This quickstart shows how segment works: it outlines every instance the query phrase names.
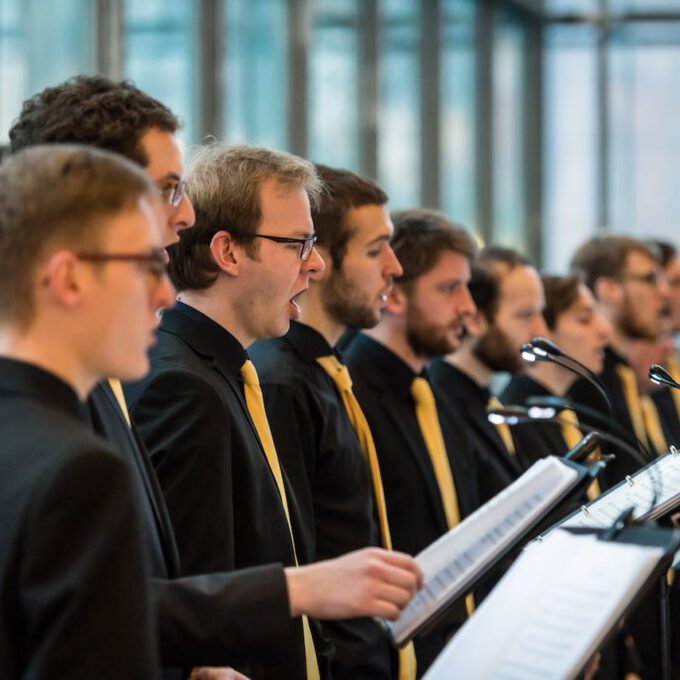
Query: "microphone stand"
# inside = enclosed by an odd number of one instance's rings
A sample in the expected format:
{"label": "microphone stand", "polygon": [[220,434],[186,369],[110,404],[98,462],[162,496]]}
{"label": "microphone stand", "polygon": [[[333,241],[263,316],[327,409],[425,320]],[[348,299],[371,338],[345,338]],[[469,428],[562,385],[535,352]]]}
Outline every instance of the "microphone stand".
{"label": "microphone stand", "polygon": [[605,404],[608,417],[608,429],[610,430],[614,421],[613,407],[609,396],[604,386],[595,373],[583,364],[567,354],[553,342],[537,335],[528,343],[523,344],[520,348],[521,356],[528,362],[544,361],[556,364],[576,374],[586,380],[595,388]]}

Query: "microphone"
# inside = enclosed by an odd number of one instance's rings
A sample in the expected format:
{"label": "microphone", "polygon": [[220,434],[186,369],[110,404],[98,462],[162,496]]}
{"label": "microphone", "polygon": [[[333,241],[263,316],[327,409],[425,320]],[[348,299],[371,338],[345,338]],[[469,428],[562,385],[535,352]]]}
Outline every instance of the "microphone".
{"label": "microphone", "polygon": [[[528,408],[515,406],[506,408],[495,408],[488,411],[488,420],[494,424],[505,424],[510,426],[541,421],[573,426],[571,422],[557,416],[557,410],[551,407],[537,407],[533,406]],[[600,443],[603,439],[627,454],[639,465],[643,467],[648,463],[636,449],[622,439],[610,433],[602,433],[595,428],[583,423],[579,423],[578,428],[587,433],[597,433],[600,437]]]}
{"label": "microphone", "polygon": [[584,378],[596,389],[605,404],[609,420],[607,429],[611,430],[611,426],[614,421],[613,408],[611,401],[604,386],[596,374],[583,364],[564,352],[560,347],[545,337],[536,336],[528,343],[521,345],[520,350],[522,356],[527,362],[545,361],[557,364]]}
{"label": "microphone", "polygon": [[569,451],[564,456],[565,459],[578,462],[588,457],[603,441],[603,436],[598,431],[594,431],[587,434]]}
{"label": "microphone", "polygon": [[[650,452],[646,445],[641,441],[631,432],[629,432],[616,422],[612,420],[608,421],[601,412],[580,403],[575,403],[561,397],[553,395],[537,396],[527,398],[526,403],[529,408],[548,409],[554,409],[555,413],[566,409],[575,411],[578,415],[582,414],[596,421],[607,424],[609,433],[617,433],[619,441],[625,438],[634,440],[637,445],[639,450],[649,461],[655,458]],[[578,426],[585,430],[586,426],[581,424]]]}
{"label": "microphone", "polygon": [[655,364],[650,366],[648,374],[650,381],[658,385],[664,385],[674,389],[680,389],[680,384],[674,380],[668,371],[660,365]]}

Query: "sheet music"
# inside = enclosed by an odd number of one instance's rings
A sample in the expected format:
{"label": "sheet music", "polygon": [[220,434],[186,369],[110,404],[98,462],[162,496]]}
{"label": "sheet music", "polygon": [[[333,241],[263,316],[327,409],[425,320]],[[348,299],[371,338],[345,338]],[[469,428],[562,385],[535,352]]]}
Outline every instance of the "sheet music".
{"label": "sheet music", "polygon": [[632,506],[634,510],[633,515],[636,519],[647,515],[654,497],[655,489],[657,494],[653,511],[645,518],[653,519],[662,515],[680,502],[680,455],[668,454],[659,459],[651,466],[631,476],[632,483],[625,481],[604,495],[588,504],[585,509],[566,519],[560,526],[575,528],[604,528],[612,525],[615,520],[623,511]]}
{"label": "sheet music", "polygon": [[396,622],[386,622],[396,642],[400,643],[408,639],[416,629],[453,598],[463,595],[477,573],[495,559],[517,536],[528,528],[550,508],[578,479],[578,472],[553,456],[538,461],[515,482],[418,555],[415,559],[424,573],[424,584]]}
{"label": "sheet music", "polygon": [[598,541],[594,535],[572,535],[560,529],[522,554],[488,597],[454,637],[424,676],[424,680],[449,680],[453,678],[479,678],[499,680],[523,680],[576,677],[624,612],[627,604],[647,580],[664,554],[661,548]]}

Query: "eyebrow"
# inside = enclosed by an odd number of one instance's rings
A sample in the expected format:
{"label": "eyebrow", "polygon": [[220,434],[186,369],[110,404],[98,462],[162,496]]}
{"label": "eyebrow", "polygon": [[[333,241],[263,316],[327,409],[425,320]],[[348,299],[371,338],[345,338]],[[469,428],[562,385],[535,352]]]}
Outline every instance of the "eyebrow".
{"label": "eyebrow", "polygon": [[170,181],[177,181],[177,182],[181,181],[181,177],[174,172],[170,172],[165,175],[161,177],[154,180],[154,182],[159,183]]}
{"label": "eyebrow", "polygon": [[380,242],[389,242],[391,237],[389,235],[385,234],[377,237],[365,244],[369,246],[377,244]]}

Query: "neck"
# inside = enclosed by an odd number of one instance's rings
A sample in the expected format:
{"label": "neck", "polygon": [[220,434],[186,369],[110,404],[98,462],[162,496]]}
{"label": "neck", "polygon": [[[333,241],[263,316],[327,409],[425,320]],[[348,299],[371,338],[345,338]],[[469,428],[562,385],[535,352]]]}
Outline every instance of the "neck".
{"label": "neck", "polygon": [[323,306],[321,285],[313,282],[309,289],[296,299],[302,310],[301,322],[313,328],[322,335],[331,347],[335,346],[342,335],[346,330],[346,326],[331,317]]}
{"label": "neck", "polygon": [[365,333],[388,348],[410,367],[414,373],[419,374],[425,366],[427,360],[414,352],[407,340],[405,333],[399,328],[394,327],[392,323],[390,323],[391,319],[384,318],[379,325],[372,329],[364,330]]}
{"label": "neck", "polygon": [[481,387],[488,388],[490,383],[493,372],[486,365],[481,362],[473,352],[473,341],[470,339],[463,339],[460,348],[455,352],[445,357],[446,361],[457,368],[473,380]]}
{"label": "neck", "polygon": [[528,374],[535,380],[546,388],[555,395],[563,397],[574,382],[577,376],[573,372],[555,364],[546,362],[537,362],[535,365],[528,368]]}
{"label": "neck", "polygon": [[249,346],[258,338],[251,337],[244,324],[240,323],[241,311],[238,307],[232,304],[231,300],[239,297],[221,290],[219,277],[214,285],[204,290],[187,290],[178,294],[177,299],[200,312],[221,326],[235,337],[245,349]]}
{"label": "neck", "polygon": [[613,328],[611,334],[609,342],[610,346],[619,354],[627,358],[629,352],[631,340],[623,334],[617,328]]}
{"label": "neck", "polygon": [[77,393],[80,400],[84,400],[101,376],[94,375],[88,371],[71,351],[72,344],[67,340],[45,343],[44,338],[54,339],[54,333],[47,333],[34,326],[29,333],[20,333],[13,329],[0,329],[0,356],[25,362],[38,367],[56,376],[65,382]]}

